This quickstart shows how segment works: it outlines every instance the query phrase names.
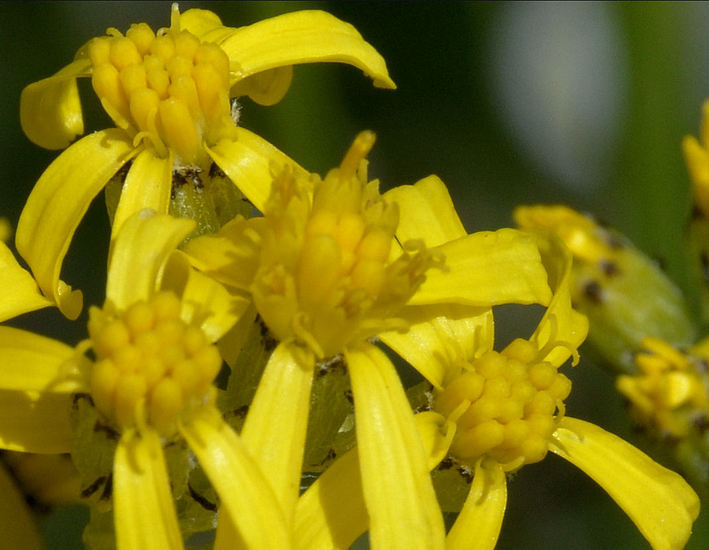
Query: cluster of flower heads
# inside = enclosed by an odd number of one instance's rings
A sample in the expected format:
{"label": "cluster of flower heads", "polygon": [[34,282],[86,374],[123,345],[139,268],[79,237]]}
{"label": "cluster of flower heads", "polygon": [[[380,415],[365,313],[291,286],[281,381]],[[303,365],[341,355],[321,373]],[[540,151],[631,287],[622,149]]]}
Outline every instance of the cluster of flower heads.
{"label": "cluster of flower heads", "polygon": [[[47,502],[81,500],[92,508],[84,539],[90,548],[182,548],[192,534],[215,531],[214,548],[347,548],[367,530],[373,549],[494,548],[506,505],[506,475],[555,453],[582,468],[619,503],[654,548],[682,548],[700,508],[697,496],[684,480],[614,435],[565,413],[572,382],[559,370],[570,358],[575,365],[589,326],[586,317],[572,308],[572,259],[563,241],[544,232],[509,229],[467,234],[444,184],[435,176],[381,193],[378,180],[369,180],[366,157],[376,140],[370,131],[357,135],[339,166],[322,177],[307,171],[270,144],[239,125],[234,97],[245,96],[269,106],[288,92],[293,64],[334,60],[357,66],[380,87],[394,88],[382,57],[349,25],[321,11],[293,12],[246,27],[228,28],[210,11],[173,8],[170,27],[154,31],[144,23],[91,40],[65,69],[24,89],[20,116],[27,136],[42,147],[64,149],[39,179],[29,197],[17,227],[16,247],[32,272],[23,270],[6,244],[0,243],[0,282],[0,322],[43,307],[56,306],[71,320],[82,313],[82,295],[59,277],[72,236],[91,201],[105,185],[114,196],[105,304],[90,307],[86,339],[75,346],[9,326],[0,326],[0,447],[25,458],[6,462],[18,481],[28,469],[46,472],[47,487],[58,487]],[[671,407],[676,401],[704,405],[697,384],[685,388],[686,365],[655,346],[650,349],[671,364],[664,370],[648,357],[645,381],[625,383],[626,392]],[[495,351],[493,305],[539,304],[547,309],[535,332]],[[216,229],[175,210],[174,190],[187,181],[196,197],[228,182],[233,194],[223,194]],[[448,534],[431,473],[451,468],[470,487]],[[75,78],[87,76],[115,128],[97,131],[69,145],[84,130]],[[34,548],[40,544],[25,508],[0,506],[0,525],[9,525],[15,547]],[[425,378],[422,404],[412,405],[385,345]],[[678,379],[678,389],[662,394],[663,377]],[[314,442],[329,450],[324,459],[313,459]],[[0,481],[13,496],[12,480],[1,470]],[[245,199],[254,207],[246,211],[228,203]],[[32,457],[63,460],[60,467]],[[301,482],[320,473],[306,490]]]}

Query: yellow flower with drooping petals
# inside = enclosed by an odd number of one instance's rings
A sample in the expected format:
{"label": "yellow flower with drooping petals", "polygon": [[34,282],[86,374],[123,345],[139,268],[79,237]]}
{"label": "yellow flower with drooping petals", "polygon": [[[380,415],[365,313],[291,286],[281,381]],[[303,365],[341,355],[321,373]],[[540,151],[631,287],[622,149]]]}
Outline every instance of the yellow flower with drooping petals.
{"label": "yellow flower with drooping petals", "polygon": [[709,397],[707,393],[709,382],[706,373],[706,359],[698,354],[706,344],[700,344],[684,353],[656,338],[646,338],[643,342],[644,350],[636,354],[635,359],[638,370],[636,375],[620,375],[616,381],[616,387],[630,401],[633,413],[641,424],[649,426],[658,432],[660,436],[675,438],[685,438],[698,423],[702,423],[709,415]]}
{"label": "yellow flower with drooping petals", "polygon": [[[196,9],[180,14],[174,3],[170,27],[154,31],[144,23],[132,25],[124,35],[111,27],[105,37],[95,38],[78,51],[74,61],[53,76],[27,86],[22,94],[20,110],[23,129],[33,142],[53,150],[68,147],[41,176],[29,198],[18,225],[17,249],[31,268],[44,295],[56,302],[64,314],[75,319],[82,307],[82,295],[59,280],[61,265],[72,237],[90,202],[122,167],[130,162],[113,222],[112,240],[126,219],[144,207],[167,213],[174,173],[208,173],[214,162],[258,209],[269,195],[271,165],[299,167],[272,145],[237,125],[238,108],[232,114],[231,96],[246,95],[267,106],[280,100],[289,88],[294,64],[325,61],[347,63],[362,69],[380,87],[394,88],[383,59],[351,26],[322,11],[292,12],[241,28],[225,27],[214,13]],[[69,147],[70,142],[85,130],[76,82],[77,77],[90,77],[97,96],[117,127],[90,134]]]}
{"label": "yellow flower with drooping petals", "polygon": [[[557,370],[573,354],[586,336],[587,319],[572,309],[569,295],[571,256],[561,242],[540,237],[538,242],[554,294],[546,312],[530,340],[516,339],[500,352],[493,351],[494,327],[492,311],[486,307],[474,315],[453,309],[432,321],[412,326],[407,333],[384,334],[381,338],[422,373],[434,387],[430,410],[415,415],[428,455],[431,470],[445,458],[473,479],[467,498],[446,539],[446,549],[493,549],[496,543],[507,503],[506,473],[541,460],[550,450],[577,465],[601,485],[626,512],[655,549],[682,549],[700,508],[697,496],[680,476],[660,466],[630,444],[592,424],[566,416],[564,402],[572,383]],[[355,448],[335,461],[302,496],[296,510],[296,538],[299,549],[345,548],[367,529],[368,521],[361,490],[365,480],[357,467],[357,453]],[[416,186],[393,191],[400,205],[412,205],[412,211],[401,213],[411,220],[405,236],[437,239],[436,235],[454,235],[458,231],[449,211],[439,206],[451,201],[444,189]]]}
{"label": "yellow flower with drooping petals", "polygon": [[[270,358],[243,427],[242,437],[267,473],[288,515],[296,505],[313,372],[318,363],[323,369],[333,357],[343,359],[349,372],[355,406],[355,424],[358,442],[357,463],[371,525],[370,538],[373,548],[439,548],[443,546],[443,525],[412,414],[395,370],[387,356],[369,341],[379,334],[399,331],[451,304],[466,312],[516,299],[523,303],[547,303],[550,294],[536,245],[531,237],[513,230],[457,236],[428,248],[422,239],[394,239],[402,222],[397,201],[379,193],[377,180],[368,182],[365,159],[375,139],[371,131],[359,134],[340,166],[322,179],[314,175],[308,178],[286,170],[277,175],[262,218],[233,220],[217,235],[193,239],[184,249],[196,267],[253,298],[255,308],[280,343]],[[226,522],[221,522],[216,541],[227,546]],[[434,185],[443,185],[435,176],[430,178]]]}
{"label": "yellow flower with drooping petals", "polygon": [[[248,548],[288,548],[291,540],[282,511],[267,481],[239,438],[222,418],[214,403],[216,389],[211,385],[221,366],[221,356],[213,344],[239,319],[249,302],[231,295],[220,285],[193,270],[175,248],[195,226],[192,220],[180,220],[145,210],[127,219],[112,247],[104,307],[90,309],[89,338],[74,349],[57,341],[15,328],[0,327],[0,361],[4,366],[0,384],[0,444],[1,448],[29,452],[55,453],[72,451],[73,436],[70,418],[72,395],[89,394],[103,424],[120,434],[113,463],[113,505],[118,549],[183,548],[163,453],[163,443],[184,438],[222,499],[222,518],[228,517]],[[82,354],[90,348],[94,352],[91,360]]]}

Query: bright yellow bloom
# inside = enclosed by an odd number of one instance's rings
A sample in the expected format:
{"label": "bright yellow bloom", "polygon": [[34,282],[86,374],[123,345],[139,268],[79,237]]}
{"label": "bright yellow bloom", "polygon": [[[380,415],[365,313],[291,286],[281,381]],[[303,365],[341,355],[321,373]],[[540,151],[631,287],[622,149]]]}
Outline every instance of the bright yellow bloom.
{"label": "bright yellow bloom", "polygon": [[[213,345],[238,319],[249,302],[229,295],[219,284],[192,270],[175,248],[193,228],[195,222],[142,211],[127,220],[116,239],[111,254],[104,307],[90,309],[89,339],[74,349],[59,342],[17,329],[0,326],[0,362],[4,366],[0,384],[0,446],[7,449],[50,453],[71,451],[73,435],[69,417],[73,394],[88,394],[103,426],[120,433],[113,464],[113,504],[118,549],[183,548],[162,449],[164,443],[180,438],[185,439],[221,498],[223,518],[229,517],[248,548],[289,548],[290,542],[285,519],[269,484],[239,438],[223,420],[214,403],[216,389],[211,383],[221,367],[221,357]],[[82,354],[90,348],[94,352],[92,361]]]}
{"label": "bright yellow bloom", "polygon": [[126,219],[144,207],[167,213],[174,174],[207,178],[214,162],[257,208],[262,208],[270,189],[272,165],[299,169],[295,163],[267,142],[237,125],[238,109],[230,104],[230,97],[247,95],[263,105],[279,102],[289,87],[294,64],[325,61],[347,63],[362,69],[380,87],[394,88],[383,59],[351,26],[321,11],[302,11],[282,15],[243,28],[225,27],[214,13],[204,10],[190,10],[181,15],[174,3],[170,27],[153,32],[145,23],[133,24],[124,35],[114,28],[108,29],[106,37],[95,38],[77,52],[75,60],[53,76],[27,86],[21,96],[21,122],[26,135],[37,144],[52,149],[65,148],[84,129],[76,77],[90,77],[97,96],[117,127],[90,134],[66,149],[41,176],[29,198],[18,225],[17,249],[31,268],[44,295],[54,300],[66,316],[76,318],[81,308],[81,294],[59,281],[61,266],[73,234],[92,200],[123,165],[130,162],[113,222],[113,238]]}
{"label": "bright yellow bloom", "polygon": [[633,354],[640,349],[642,340],[647,336],[660,338],[674,345],[685,346],[694,341],[695,329],[680,291],[657,265],[617,232],[598,224],[591,218],[563,205],[518,206],[514,213],[515,220],[522,229],[546,230],[560,238],[573,254],[570,288],[574,307],[587,316],[592,326],[588,341],[596,347],[607,361],[618,369],[629,373],[634,371]]}
{"label": "bright yellow bloom", "polygon": [[687,436],[698,423],[702,423],[709,414],[709,397],[706,392],[709,384],[706,373],[706,358],[701,355],[706,344],[702,343],[685,353],[678,351],[665,342],[655,338],[646,338],[643,342],[644,350],[635,355],[635,360],[638,370],[637,375],[620,375],[616,382],[617,389],[631,402],[633,413],[643,425],[652,427],[663,437],[683,438]]}
{"label": "bright yellow bloom", "polygon": [[[570,254],[560,242],[539,237],[539,245],[554,294],[545,314],[530,340],[516,339],[501,352],[493,351],[494,325],[490,308],[473,315],[454,311],[411,328],[407,333],[384,335],[383,339],[422,373],[434,387],[430,410],[415,415],[433,468],[444,459],[467,475],[474,474],[467,499],[446,538],[446,549],[490,549],[495,547],[506,505],[506,473],[543,459],[549,449],[577,465],[601,485],[628,514],[655,549],[682,548],[690,534],[692,523],[699,511],[698,497],[680,476],[660,466],[631,445],[593,425],[565,415],[564,400],[571,388],[571,382],[557,371],[586,337],[587,320],[571,308],[569,285],[571,262]],[[300,499],[296,514],[296,536],[301,548],[345,547],[367,527],[367,515],[361,502],[360,478],[353,449],[335,462]],[[450,211],[434,208],[449,199],[441,192],[413,188],[396,190],[400,205],[433,195],[430,212],[412,216],[410,229],[422,237],[452,224]],[[339,510],[340,502],[347,502],[345,517]]]}
{"label": "bright yellow bloom", "polygon": [[[455,307],[468,311],[515,299],[523,303],[548,302],[549,291],[537,248],[530,237],[511,230],[471,235],[457,234],[455,240],[443,239],[428,248],[422,240],[400,239],[401,247],[394,237],[400,225],[407,226],[396,200],[379,194],[377,181],[368,182],[364,158],[375,140],[371,132],[360,133],[339,167],[322,179],[282,171],[276,178],[262,218],[234,220],[217,235],[193,239],[184,249],[198,268],[252,297],[259,314],[280,343],[269,360],[241,434],[267,473],[288,514],[297,500],[312,377],[316,362],[324,369],[331,358],[343,358],[349,373],[355,405],[355,423],[358,443],[357,462],[370,521],[370,539],[374,548],[439,548],[443,546],[443,525],[412,414],[393,365],[382,351],[367,341],[379,334],[406,330],[411,324],[433,316],[440,308]],[[433,176],[427,180],[430,185],[444,186]],[[218,534],[217,541],[228,539]]]}

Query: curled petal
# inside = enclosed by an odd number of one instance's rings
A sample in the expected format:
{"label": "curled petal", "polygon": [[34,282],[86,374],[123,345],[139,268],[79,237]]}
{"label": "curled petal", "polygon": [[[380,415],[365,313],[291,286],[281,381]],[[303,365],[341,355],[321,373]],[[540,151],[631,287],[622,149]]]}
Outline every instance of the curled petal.
{"label": "curled petal", "polygon": [[681,476],[665,468],[627,442],[591,423],[564,416],[549,449],[577,466],[598,483],[626,513],[655,550],[671,550],[683,548],[691,533],[693,523],[699,512],[699,500],[696,494]]}
{"label": "curled petal", "polygon": [[133,429],[124,432],[118,444],[114,458],[113,485],[114,515],[118,550],[181,549],[183,545],[172,495],[160,438],[154,431],[148,429],[139,435]]}
{"label": "curled petal", "polygon": [[560,365],[570,357],[586,338],[588,331],[588,321],[586,317],[573,309],[571,301],[571,275],[572,257],[571,253],[561,240],[550,234],[546,236],[539,234],[537,241],[540,252],[549,277],[549,284],[553,293],[552,299],[531,340],[535,342],[540,350],[545,349],[545,354],[539,359],[547,361],[556,366]]}
{"label": "curled petal", "polygon": [[75,137],[84,132],[82,112],[76,79],[80,76],[90,76],[91,61],[84,58],[75,60],[52,76],[31,84],[23,89],[20,100],[20,119],[23,130],[29,139],[36,144],[47,149],[62,149],[68,147]]}
{"label": "curled petal", "polygon": [[122,131],[114,128],[93,133],[76,142],[57,157],[44,172],[33,189],[22,212],[17,226],[16,243],[18,252],[27,261],[44,295],[53,299],[66,316],[73,320],[79,315],[82,305],[81,291],[75,291],[59,280],[60,270],[71,240],[90,203],[108,181],[136,152]]}
{"label": "curled petal", "polygon": [[446,541],[446,550],[494,550],[500,531],[506,506],[507,495],[506,486],[506,476],[499,464],[495,463],[483,466],[479,462],[476,466],[472,485],[462,509],[448,535]]}
{"label": "curled petal", "polygon": [[21,267],[8,247],[0,241],[0,288],[7,289],[12,289],[12,292],[5,292],[0,303],[0,322],[4,321],[27,312],[53,305],[53,303],[42,295],[33,277],[26,270]]}
{"label": "curled petal", "polygon": [[137,301],[147,301],[160,286],[163,267],[170,255],[193,229],[195,224],[192,220],[174,218],[166,214],[157,214],[151,210],[144,210],[132,216],[124,224],[114,242],[109,261],[106,295],[106,300],[121,312]]}
{"label": "curled petal", "polygon": [[399,207],[400,219],[397,229],[397,237],[402,242],[412,239],[420,239],[429,247],[437,246],[465,236],[467,233],[456,211],[451,198],[445,185],[437,176],[433,175],[419,181],[414,185],[399,186],[388,191],[383,195],[386,199],[397,203]]}
{"label": "curled petal", "polygon": [[337,62],[353,65],[373,79],[375,87],[396,88],[387,71],[385,61],[373,47],[365,41],[354,27],[323,11],[310,10],[293,12],[270,18],[236,30],[219,43],[237,69],[233,78],[237,80],[271,69],[298,64],[320,62]]}

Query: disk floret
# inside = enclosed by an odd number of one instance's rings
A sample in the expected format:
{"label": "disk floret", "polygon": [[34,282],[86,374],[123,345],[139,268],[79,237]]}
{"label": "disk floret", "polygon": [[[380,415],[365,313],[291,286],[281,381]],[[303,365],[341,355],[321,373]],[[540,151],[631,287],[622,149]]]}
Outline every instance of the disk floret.
{"label": "disk floret", "polygon": [[92,85],[107,112],[118,126],[135,134],[135,143],[145,140],[163,157],[169,148],[176,152],[184,164],[199,165],[207,158],[202,146],[203,142],[214,143],[220,138],[230,136],[235,126],[230,113],[229,88],[229,60],[225,52],[216,44],[203,42],[186,30],[179,30],[179,14],[173,14],[173,25],[156,33],[145,23],[133,24],[124,35],[114,27],[107,31],[109,36],[95,38],[88,44],[88,55],[92,63]]}
{"label": "disk floret", "polygon": [[539,350],[529,341],[517,339],[501,352],[488,351],[463,368],[461,373],[435,395],[434,409],[457,422],[457,431],[451,447],[451,455],[464,464],[472,467],[480,458],[493,458],[509,472],[523,465],[541,461],[547,453],[551,438],[564,414],[563,400],[570,394],[571,382],[550,363],[538,360]]}
{"label": "disk floret", "polygon": [[180,317],[180,301],[172,292],[157,293],[151,300],[134,303],[122,314],[112,315],[96,308],[91,309],[89,331],[96,360],[91,373],[90,387],[95,405],[109,420],[122,429],[148,423],[167,436],[175,431],[177,418],[184,410],[200,405],[210,396],[211,385],[221,366],[221,358],[215,346],[211,345],[201,329],[187,324]]}

